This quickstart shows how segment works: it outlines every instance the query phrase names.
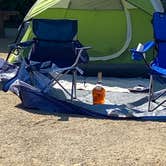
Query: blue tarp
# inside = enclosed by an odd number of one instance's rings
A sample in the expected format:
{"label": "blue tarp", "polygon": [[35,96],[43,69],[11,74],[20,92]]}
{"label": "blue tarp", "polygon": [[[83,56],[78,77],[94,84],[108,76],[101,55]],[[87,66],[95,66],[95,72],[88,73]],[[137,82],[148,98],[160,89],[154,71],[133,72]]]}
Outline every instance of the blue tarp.
{"label": "blue tarp", "polygon": [[[23,104],[26,108],[35,109],[41,110],[47,112],[63,113],[68,114],[73,114],[85,116],[89,116],[95,118],[102,118],[125,119],[150,120],[165,121],[166,119],[166,110],[161,110],[157,112],[149,112],[142,110],[138,110],[136,105],[131,108],[124,104],[115,104],[113,103],[101,105],[95,105],[89,104],[79,101],[80,100],[71,102],[71,100],[59,100],[61,99],[55,96],[54,97],[49,94],[49,91],[43,91],[43,86],[48,80],[43,76],[41,77],[42,73],[41,75],[36,73],[34,74],[33,72],[29,73],[30,72],[26,70],[24,62],[22,62],[21,66],[17,73],[13,78],[9,80],[4,84],[3,89],[5,89],[5,91],[10,90],[19,96]],[[119,94],[119,99],[123,98],[123,93]],[[4,74],[0,74],[0,78],[2,78]],[[124,95],[129,95],[130,97],[130,94],[126,94]],[[15,72],[14,69],[13,72]]]}

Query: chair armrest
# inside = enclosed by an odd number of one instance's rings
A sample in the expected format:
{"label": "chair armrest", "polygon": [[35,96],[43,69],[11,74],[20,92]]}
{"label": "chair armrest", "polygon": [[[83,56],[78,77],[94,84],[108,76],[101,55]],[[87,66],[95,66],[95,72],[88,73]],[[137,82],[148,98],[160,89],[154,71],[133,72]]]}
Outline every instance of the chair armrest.
{"label": "chair armrest", "polygon": [[73,67],[77,65],[79,61],[79,59],[80,59],[82,54],[84,50],[87,50],[93,47],[87,46],[85,47],[77,47],[75,48],[77,53],[78,50],[78,54],[76,59],[73,65],[72,64]]}
{"label": "chair armrest", "polygon": [[133,60],[140,60],[145,59],[145,53],[151,49],[151,48],[155,46],[155,42],[153,41],[149,41],[147,42],[143,45],[140,47],[140,45],[136,46],[138,47],[130,50],[132,57]]}
{"label": "chair armrest", "polygon": [[24,48],[31,46],[34,42],[34,40],[31,40],[29,41],[17,43],[13,43],[8,45],[8,46],[10,49],[11,50],[17,49]]}
{"label": "chair armrest", "polygon": [[76,48],[76,50],[80,51],[80,50],[84,51],[82,50],[87,50],[93,48],[89,46],[84,47]]}
{"label": "chair armrest", "polygon": [[149,41],[145,43],[144,46],[143,52],[145,53],[146,52],[155,46],[155,42],[153,41]]}

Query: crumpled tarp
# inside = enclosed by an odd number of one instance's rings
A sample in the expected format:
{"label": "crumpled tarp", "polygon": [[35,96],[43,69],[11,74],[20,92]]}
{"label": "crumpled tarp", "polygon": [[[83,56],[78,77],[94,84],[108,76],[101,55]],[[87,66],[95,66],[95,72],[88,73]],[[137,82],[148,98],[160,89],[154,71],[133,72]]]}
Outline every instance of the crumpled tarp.
{"label": "crumpled tarp", "polygon": [[0,82],[4,82],[14,77],[16,74],[18,70],[18,66],[11,64],[7,63],[4,59],[0,58]]}
{"label": "crumpled tarp", "polygon": [[[102,105],[94,105],[91,103],[84,102],[84,100],[92,100],[91,91],[78,90],[78,100],[72,101],[64,95],[63,89],[54,88],[52,87],[48,88],[47,86],[50,80],[50,79],[41,73],[37,71],[29,72],[31,71],[26,70],[26,65],[23,61],[18,70],[18,66],[11,65],[4,61],[1,67],[1,72],[0,76],[1,80],[6,79],[3,88],[4,92],[9,90],[19,96],[23,104],[26,108],[37,109],[46,111],[52,111],[56,113],[78,114],[80,115],[89,116],[97,118],[114,118],[131,119],[166,120],[166,110],[164,107],[160,107],[159,110],[152,112],[147,112],[147,107],[148,99],[146,94],[134,95],[136,94],[121,92],[112,92],[106,96],[111,99],[112,102],[108,101]],[[9,75],[6,73],[9,72]]]}

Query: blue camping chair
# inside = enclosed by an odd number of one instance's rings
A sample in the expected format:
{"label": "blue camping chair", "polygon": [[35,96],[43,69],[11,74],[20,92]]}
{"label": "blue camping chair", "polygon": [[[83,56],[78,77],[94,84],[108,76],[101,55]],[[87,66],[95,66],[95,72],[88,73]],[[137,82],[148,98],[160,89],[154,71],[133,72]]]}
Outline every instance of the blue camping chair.
{"label": "blue camping chair", "polygon": [[[166,13],[163,13],[155,12],[153,15],[152,23],[153,27],[155,41],[151,41],[146,43],[143,45],[139,44],[137,48],[135,49],[131,49],[132,57],[133,60],[141,60],[143,59],[147,65],[149,70],[150,76],[149,92],[148,111],[152,111],[156,110],[159,106],[163,105],[166,101],[166,100],[165,100],[161,102],[157,103],[157,100],[158,99],[162,96],[166,94],[166,90],[162,90],[162,93],[158,94],[160,95],[155,96],[154,91],[154,82],[153,84],[154,76],[155,76],[158,78],[162,78],[162,80],[165,80],[166,78]],[[146,53],[150,48],[155,48],[157,54],[155,58],[149,65],[145,58],[146,57]],[[151,109],[151,102],[154,102],[158,104],[157,105],[155,108]]]}
{"label": "blue camping chair", "polygon": [[[47,88],[52,86],[56,83],[68,94],[70,95],[72,101],[76,96],[76,78],[77,72],[83,75],[83,71],[78,67],[79,64],[88,62],[89,58],[86,50],[91,47],[84,47],[77,39],[77,20],[70,20],[62,19],[58,20],[36,19],[32,19],[32,26],[33,32],[35,36],[31,41],[24,42],[11,45],[11,48],[13,51],[25,48],[30,47],[30,49],[28,57],[23,59],[26,63],[26,68],[29,72],[33,73],[33,71],[38,71],[43,74],[48,76],[52,80],[44,87]],[[70,93],[59,81],[63,76],[70,73],[72,76],[72,86]],[[44,91],[46,89],[43,89],[43,93]]]}

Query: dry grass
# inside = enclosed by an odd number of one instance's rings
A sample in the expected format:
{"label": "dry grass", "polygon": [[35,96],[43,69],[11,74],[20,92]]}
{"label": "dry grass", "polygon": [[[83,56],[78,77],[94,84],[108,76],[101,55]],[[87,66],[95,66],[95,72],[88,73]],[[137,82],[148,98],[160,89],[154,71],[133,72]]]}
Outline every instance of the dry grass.
{"label": "dry grass", "polygon": [[78,166],[98,166],[105,165],[103,166],[122,165],[147,165],[151,166],[162,165],[164,166],[166,162],[166,123],[162,122],[154,122],[146,121],[148,122],[134,121],[119,121],[94,119],[83,117],[78,117],[63,115],[58,115],[39,113],[32,113],[32,110],[24,110],[20,105],[20,100],[14,95],[9,92],[5,93],[1,91],[0,94],[0,166],[13,166],[17,165],[34,166],[69,166],[73,165]]}

